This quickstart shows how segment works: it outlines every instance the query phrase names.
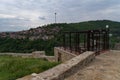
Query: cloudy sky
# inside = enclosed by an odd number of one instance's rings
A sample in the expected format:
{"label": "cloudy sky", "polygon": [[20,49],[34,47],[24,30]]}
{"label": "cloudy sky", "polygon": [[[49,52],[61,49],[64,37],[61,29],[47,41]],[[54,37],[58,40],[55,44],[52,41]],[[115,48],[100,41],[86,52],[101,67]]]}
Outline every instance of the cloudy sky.
{"label": "cloudy sky", "polygon": [[24,30],[28,29],[32,27],[36,27],[39,25],[49,24],[50,23],[54,23],[54,13],[57,12],[57,22],[61,23],[62,22],[70,23],[73,22],[78,22],[92,20],[101,20],[105,19],[117,21],[120,21],[120,0],[0,0],[0,31],[15,31]]}

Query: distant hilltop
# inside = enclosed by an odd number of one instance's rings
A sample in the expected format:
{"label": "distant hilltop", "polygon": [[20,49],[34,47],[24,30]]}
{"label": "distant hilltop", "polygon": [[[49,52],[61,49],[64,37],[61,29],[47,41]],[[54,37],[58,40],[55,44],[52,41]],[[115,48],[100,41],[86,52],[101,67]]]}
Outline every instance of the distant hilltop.
{"label": "distant hilltop", "polygon": [[61,30],[60,29],[59,27],[55,27],[51,28],[45,26],[41,26],[43,27],[32,28],[28,30],[21,31],[15,32],[1,32],[0,35],[1,38],[7,38],[5,37],[16,39],[28,39],[32,40],[41,39],[45,40],[49,39],[54,38],[55,33],[57,33]]}
{"label": "distant hilltop", "polygon": [[111,30],[111,33],[115,35],[113,36],[120,36],[120,30],[119,32],[120,28],[120,22],[113,21],[107,20],[97,20],[95,21],[88,21],[76,23],[64,23],[50,24],[48,25],[35,28],[30,28],[32,29],[22,31],[14,32],[1,32],[0,35],[1,38],[7,38],[5,37],[16,39],[28,39],[32,40],[41,39],[46,40],[54,38],[56,34],[57,35],[61,30],[61,32],[64,31],[76,31],[85,30],[96,29],[100,29],[105,28],[106,25],[109,25]]}

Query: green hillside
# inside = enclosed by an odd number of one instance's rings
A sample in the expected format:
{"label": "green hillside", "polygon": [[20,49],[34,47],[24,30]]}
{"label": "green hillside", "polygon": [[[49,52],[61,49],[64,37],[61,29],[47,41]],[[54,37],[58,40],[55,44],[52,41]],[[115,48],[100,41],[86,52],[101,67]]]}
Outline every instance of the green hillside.
{"label": "green hillside", "polygon": [[77,23],[72,23],[66,24],[68,23],[57,24],[53,24],[46,26],[49,27],[51,26],[52,27],[58,26],[63,28],[61,29],[64,31],[80,31],[85,30],[98,29],[102,29],[106,27],[106,25],[109,25],[111,33],[115,36],[116,35],[120,35],[120,30],[119,32],[120,28],[120,22],[113,21],[107,20],[98,20],[94,21],[89,21]]}
{"label": "green hillside", "polygon": [[1,38],[0,41],[0,52],[31,52],[37,50],[45,50],[47,55],[53,55],[53,50],[54,46],[58,46],[60,44],[58,44],[61,38],[60,36],[62,32],[67,31],[78,31],[87,30],[98,29],[102,29],[106,27],[106,25],[109,25],[110,27],[110,34],[112,34],[112,37],[110,37],[110,43],[113,48],[114,46],[114,44],[118,42],[120,42],[120,22],[118,22],[107,20],[99,20],[95,21],[89,21],[77,23],[68,23],[70,24],[66,23],[50,24],[46,26],[42,26],[45,28],[48,28],[49,30],[55,27],[59,27],[61,30],[53,36],[56,36],[52,39],[48,40],[41,40],[41,39],[30,41],[32,40],[26,39],[17,39]]}

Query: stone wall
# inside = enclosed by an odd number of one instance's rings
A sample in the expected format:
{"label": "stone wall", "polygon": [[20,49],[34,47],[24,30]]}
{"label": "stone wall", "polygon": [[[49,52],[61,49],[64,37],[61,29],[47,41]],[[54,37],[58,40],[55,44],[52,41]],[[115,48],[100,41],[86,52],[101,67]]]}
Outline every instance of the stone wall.
{"label": "stone wall", "polygon": [[38,58],[46,56],[45,53],[45,51],[34,51],[33,53],[32,51],[32,55],[34,58]]}
{"label": "stone wall", "polygon": [[54,56],[47,56],[45,55],[45,51],[35,51],[31,53],[0,53],[0,55],[11,55],[16,57],[29,58],[38,58],[45,59],[49,61],[53,61],[51,62],[57,61],[64,62],[69,60],[73,58],[74,57],[75,57],[77,56],[73,53],[71,53],[65,50],[58,47],[55,47],[54,50]]}
{"label": "stone wall", "polygon": [[116,43],[114,49],[115,50],[120,50],[120,43]]}
{"label": "stone wall", "polygon": [[10,55],[16,57],[29,58],[38,58],[45,59],[51,62],[54,62],[55,60],[55,56],[47,56],[45,55],[45,51],[34,51],[36,52],[28,53],[0,53],[0,55]]}
{"label": "stone wall", "polygon": [[22,78],[16,79],[19,80],[63,80],[68,77],[72,75],[82,68],[87,64],[92,61],[95,57],[95,56],[94,52],[86,52],[84,53],[79,55],[69,60],[64,62],[61,64],[57,66],[42,73],[36,74],[35,73],[24,77]]}
{"label": "stone wall", "polygon": [[0,53],[0,55],[10,55],[15,57],[19,57],[28,58],[32,57],[32,54],[30,53]]}
{"label": "stone wall", "polygon": [[55,47],[54,49],[55,61],[57,61],[64,62],[69,60],[73,58],[73,57],[77,57],[76,56],[74,53],[70,53],[70,52],[58,47]]}

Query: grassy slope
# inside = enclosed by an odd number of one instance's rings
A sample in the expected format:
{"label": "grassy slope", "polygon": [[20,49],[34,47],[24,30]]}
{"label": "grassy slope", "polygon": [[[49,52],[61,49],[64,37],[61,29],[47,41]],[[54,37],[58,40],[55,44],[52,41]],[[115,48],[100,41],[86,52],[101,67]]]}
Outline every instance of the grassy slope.
{"label": "grassy slope", "polygon": [[15,79],[29,74],[34,73],[32,72],[38,73],[42,72],[52,67],[57,65],[59,63],[55,62],[50,62],[43,60],[39,59],[27,58],[14,57],[8,56],[0,56],[0,80],[15,80]]}

